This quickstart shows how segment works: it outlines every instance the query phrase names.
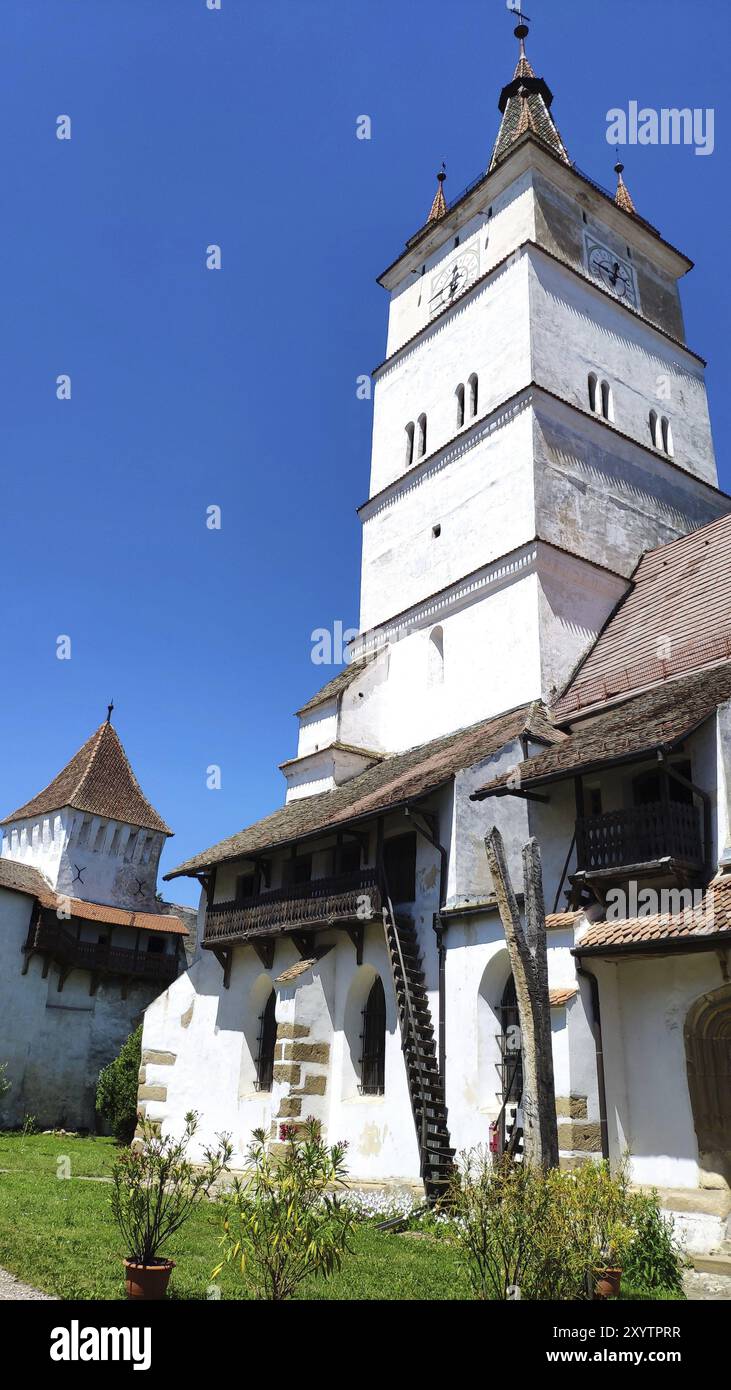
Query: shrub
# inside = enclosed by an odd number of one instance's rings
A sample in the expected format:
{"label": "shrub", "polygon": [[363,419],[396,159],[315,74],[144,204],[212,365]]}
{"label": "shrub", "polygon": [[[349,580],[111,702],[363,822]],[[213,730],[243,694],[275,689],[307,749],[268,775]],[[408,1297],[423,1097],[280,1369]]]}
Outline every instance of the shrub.
{"label": "shrub", "polygon": [[297,1130],[287,1126],[284,1153],[275,1157],[268,1152],[265,1131],[254,1130],[248,1154],[253,1169],[244,1179],[236,1181],[228,1198],[223,1234],[224,1259],[212,1274],[215,1279],[227,1261],[236,1265],[249,1284],[256,1298],[274,1301],[289,1299],[308,1276],[327,1276],[340,1268],[357,1220],[356,1212],[337,1189],[345,1187],[345,1144],[325,1146],[318,1121],[308,1120]]}
{"label": "shrub", "polygon": [[96,1111],[109,1124],[116,1139],[123,1144],[131,1143],[137,1125],[137,1104],[138,1080],[141,1061],[142,1026],[140,1025],[126,1040],[116,1058],[100,1071],[96,1093]]}
{"label": "shrub", "polygon": [[450,1191],[455,1233],[465,1271],[475,1297],[480,1299],[571,1300],[592,1298],[597,1269],[623,1264],[634,1238],[633,1222],[634,1200],[629,1194],[625,1166],[613,1177],[607,1164],[588,1163],[574,1172],[542,1171],[504,1159],[494,1166],[490,1153],[478,1149],[462,1156],[460,1169]]}
{"label": "shrub", "polygon": [[488,1300],[523,1299],[533,1300],[570,1299],[578,1296],[584,1281],[584,1266],[575,1248],[566,1240],[566,1214],[562,1200],[563,1176],[555,1171],[545,1173],[505,1158],[495,1165],[489,1152],[479,1148],[463,1155],[450,1195],[454,1219],[454,1231],[465,1273],[476,1298]]}
{"label": "shrub", "polygon": [[683,1270],[689,1263],[675,1234],[673,1219],[662,1214],[657,1191],[638,1194],[633,1198],[633,1221],[634,1237],[627,1254],[625,1273],[627,1281],[633,1288],[650,1292],[661,1291],[682,1293]]}
{"label": "shrub", "polygon": [[228,1135],[218,1135],[218,1148],[204,1150],[205,1165],[195,1169],[186,1156],[188,1146],[197,1129],[198,1115],[190,1111],[185,1118],[185,1126],[182,1137],[162,1136],[150,1121],[142,1121],[142,1139],[136,1147],[124,1151],[116,1160],[112,1173],[114,1188],[111,1202],[113,1214],[126,1242],[127,1258],[145,1265],[155,1263],[165,1245],[187,1220],[196,1204],[205,1197],[230,1162],[232,1147]]}
{"label": "shrub", "polygon": [[633,1236],[632,1222],[633,1202],[628,1190],[628,1177],[626,1161],[613,1176],[607,1161],[597,1162],[589,1161],[570,1174],[562,1175],[563,1213],[567,1229],[566,1234],[583,1267],[588,1296],[593,1287],[595,1271],[611,1267],[623,1267]]}

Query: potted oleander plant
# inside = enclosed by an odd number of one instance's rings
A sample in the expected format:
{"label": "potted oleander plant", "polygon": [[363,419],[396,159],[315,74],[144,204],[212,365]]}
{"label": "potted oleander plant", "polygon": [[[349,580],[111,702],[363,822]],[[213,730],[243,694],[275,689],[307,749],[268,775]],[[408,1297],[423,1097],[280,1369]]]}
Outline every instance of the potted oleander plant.
{"label": "potted oleander plant", "polygon": [[124,1261],[126,1293],[129,1299],[157,1300],[164,1299],[175,1261],[163,1253],[200,1201],[207,1197],[214,1184],[229,1165],[233,1150],[229,1135],[217,1135],[217,1148],[205,1148],[203,1165],[194,1166],[186,1154],[197,1129],[199,1117],[196,1112],[188,1112],[182,1136],[163,1135],[151,1121],[141,1120],[139,1139],[119,1156],[113,1167],[112,1211],[126,1244],[128,1254]]}

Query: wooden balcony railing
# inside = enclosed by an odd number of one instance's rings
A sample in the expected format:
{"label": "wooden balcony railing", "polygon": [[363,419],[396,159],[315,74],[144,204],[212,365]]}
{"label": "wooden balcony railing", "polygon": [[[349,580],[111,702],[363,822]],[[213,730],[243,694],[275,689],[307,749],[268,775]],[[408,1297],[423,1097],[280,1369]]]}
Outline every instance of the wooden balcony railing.
{"label": "wooden balcony railing", "polygon": [[576,835],[577,868],[581,871],[596,871],[650,864],[669,858],[698,869],[702,868],[704,860],[702,835],[698,807],[669,800],[626,810],[608,812],[602,815],[576,820]]}
{"label": "wooden balcony railing", "polygon": [[43,952],[68,969],[76,968],[104,974],[169,982],[176,977],[178,970],[177,955],[171,952],[157,954],[120,947],[80,940],[59,924],[41,921],[31,928],[24,948],[26,952]]}
{"label": "wooden balcony railing", "polygon": [[211,905],[206,914],[203,945],[211,947],[244,940],[248,937],[330,925],[336,923],[366,921],[381,912],[382,896],[376,869],[365,869],[358,872],[337,877],[317,879],[285,888],[267,891],[239,902],[229,901]]}

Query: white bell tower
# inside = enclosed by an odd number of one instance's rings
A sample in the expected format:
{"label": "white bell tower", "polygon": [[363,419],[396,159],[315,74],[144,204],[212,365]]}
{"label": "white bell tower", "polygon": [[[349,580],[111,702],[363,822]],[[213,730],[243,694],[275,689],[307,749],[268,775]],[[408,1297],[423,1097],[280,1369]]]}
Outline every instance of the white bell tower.
{"label": "white bell tower", "polygon": [[552,115],[553,94],[526,57],[527,25],[516,28],[520,52],[513,77],[500,94],[501,124],[487,172],[448,206],[442,170],[428,220],[379,279],[390,296],[386,358],[376,369],[370,495],[359,511],[363,527],[360,635],[351,648],[355,658],[380,658],[333,682],[305,708],[298,758],[336,742],[374,752],[396,752],[538,698],[549,700],[564,684],[626,589],[641,553],[711,521],[731,506],[718,490],[702,360],[686,341],[678,282],[693,264],[637,212],[619,167],[616,194],[608,193],[574,166]]}

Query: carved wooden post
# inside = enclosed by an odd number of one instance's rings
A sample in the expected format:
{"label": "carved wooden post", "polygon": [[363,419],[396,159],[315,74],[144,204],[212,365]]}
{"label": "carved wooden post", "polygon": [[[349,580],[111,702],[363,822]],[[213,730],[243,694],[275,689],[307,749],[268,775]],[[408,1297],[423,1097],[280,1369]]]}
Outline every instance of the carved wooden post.
{"label": "carved wooden post", "polygon": [[558,1167],[558,1139],[552,1055],[552,1043],[548,981],[545,918],[540,853],[537,841],[533,837],[523,849],[523,858],[526,926],[524,930],[507,866],[503,840],[495,825],[485,839],[485,847],[507,943],[515,984],[521,1032],[523,1077],[524,1161],[536,1167]]}

